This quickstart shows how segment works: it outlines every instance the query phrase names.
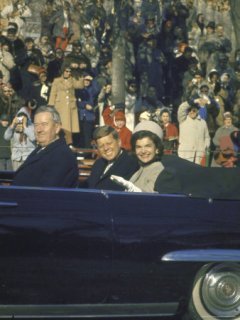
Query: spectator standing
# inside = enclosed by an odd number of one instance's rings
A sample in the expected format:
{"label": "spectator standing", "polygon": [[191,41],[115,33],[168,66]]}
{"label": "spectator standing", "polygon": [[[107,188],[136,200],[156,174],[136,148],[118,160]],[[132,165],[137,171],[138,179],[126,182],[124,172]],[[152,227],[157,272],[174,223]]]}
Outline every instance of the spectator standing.
{"label": "spectator standing", "polygon": [[97,82],[90,73],[85,73],[83,79],[83,88],[75,89],[75,94],[77,101],[79,123],[81,130],[80,137],[79,146],[83,148],[92,148],[92,137],[96,120],[95,108],[97,104],[97,97],[100,91],[100,87]]}
{"label": "spectator standing", "polygon": [[25,46],[23,50],[22,49],[21,62],[19,58],[19,69],[21,77],[21,82],[22,84],[21,89],[18,90],[18,94],[25,99],[29,99],[29,92],[31,92],[33,84],[33,82],[37,80],[38,78],[39,72],[44,69],[44,63],[45,63],[43,55],[40,49],[38,49],[35,45],[33,38],[29,37],[28,37],[24,39]]}
{"label": "spectator standing", "polygon": [[165,108],[161,110],[159,119],[160,121],[160,125],[163,131],[163,136],[162,141],[164,149],[164,154],[171,154],[176,152],[177,151],[179,134],[177,126],[173,123],[171,121],[171,115],[169,110]]}
{"label": "spectator standing", "polygon": [[61,117],[62,124],[62,128],[64,131],[67,144],[72,145],[73,142],[72,137],[72,133],[77,133],[80,131],[79,124],[78,112],[75,94],[75,89],[83,87],[83,78],[77,79],[72,76],[70,67],[64,66],[63,69],[62,75],[54,80],[51,87],[49,99],[48,104],[55,107],[59,113]]}
{"label": "spectator standing", "polygon": [[84,63],[86,64],[86,68],[90,70],[91,69],[91,65],[90,60],[86,55],[82,53],[82,45],[79,40],[76,40],[72,42],[72,49],[70,52],[66,54],[64,58],[64,62],[67,63],[71,64],[73,62],[78,64]]}
{"label": "spectator standing", "polygon": [[9,23],[9,27],[8,25],[7,30],[6,36],[8,43],[9,47],[9,51],[12,55],[16,64],[19,65],[19,61],[21,61],[22,55],[22,53],[25,47],[24,41],[19,37],[18,32],[18,27],[16,23]]}
{"label": "spectator standing", "polygon": [[44,59],[44,64],[42,64],[46,67],[48,63],[49,59],[48,54],[49,56],[49,51],[50,53],[53,49],[53,45],[48,35],[42,35],[44,36],[40,36],[35,42],[35,47],[39,49],[40,50],[42,55]]}
{"label": "spectator standing", "polygon": [[53,40],[53,35],[52,33],[53,29],[53,25],[49,22],[54,14],[56,9],[54,5],[54,1],[52,0],[46,0],[45,4],[44,4],[43,8],[40,13],[41,29],[41,30],[40,36],[47,36],[51,43]]}
{"label": "spectator standing", "polygon": [[11,141],[11,154],[12,164],[13,170],[17,170],[21,166],[28,156],[36,147],[35,140],[34,129],[33,124],[27,114],[23,112],[19,112],[8,127],[4,133],[4,137],[7,141]]}
{"label": "spectator standing", "polygon": [[49,55],[50,61],[48,62],[47,69],[47,80],[51,85],[55,78],[60,77],[62,73],[62,67],[64,60],[64,51],[60,48],[59,48],[54,51],[49,53]]}
{"label": "spectator standing", "polygon": [[54,12],[49,21],[49,23],[53,25],[52,33],[53,37],[55,40],[55,49],[60,48],[64,51],[65,51],[67,47],[72,35],[73,35],[72,24],[70,9],[70,4],[68,1],[64,0],[62,5]]}
{"label": "spectator standing", "polygon": [[209,87],[207,83],[208,82],[203,82],[200,86],[198,92],[190,98],[190,104],[193,104],[200,108],[198,113],[200,117],[206,121],[211,138],[212,138],[217,128],[217,124],[216,119],[219,113],[220,109],[218,104],[214,97],[213,93],[209,93]]}
{"label": "spectator standing", "polygon": [[8,141],[5,139],[4,138],[4,134],[9,124],[9,118],[6,114],[2,114],[0,117],[0,170],[12,170],[11,155],[11,148],[10,141]]}
{"label": "spectator standing", "polygon": [[20,34],[23,38],[25,35],[25,29],[24,31],[25,25],[25,18],[31,17],[32,13],[30,8],[25,1],[26,0],[11,0],[11,2],[4,7],[1,12],[1,17],[3,18],[7,18],[9,22],[17,23],[19,35]]}
{"label": "spectator standing", "polygon": [[99,62],[100,52],[100,47],[98,42],[96,38],[93,33],[92,26],[91,28],[90,24],[86,24],[83,28],[83,33],[80,38],[80,40],[82,47],[82,53],[87,56],[90,60],[91,67],[95,72],[96,73],[96,70]]}
{"label": "spectator standing", "polygon": [[99,121],[99,125],[102,126],[104,125],[104,120],[102,114],[105,108],[113,106],[111,98],[112,98],[112,85],[110,81],[106,81],[106,83],[102,86],[101,90],[98,95],[98,109]]}
{"label": "spectator standing", "polygon": [[47,80],[47,74],[45,70],[43,70],[39,73],[38,78],[33,84],[31,92],[29,95],[29,98],[33,99],[36,101],[37,107],[39,106],[46,105],[48,101],[50,92],[51,89],[50,84]]}
{"label": "spectator standing", "polygon": [[7,45],[7,48],[9,48],[7,39],[3,36],[0,36],[0,70],[2,73],[3,78],[3,82],[7,84],[9,82],[10,82],[11,75],[11,71],[16,65],[13,57],[12,54],[5,49],[5,45]]}
{"label": "spectator standing", "polygon": [[0,90],[0,114],[4,114],[3,113],[8,115],[10,121],[12,121],[18,111],[23,104],[24,102],[24,100],[20,97],[18,95],[15,91],[11,86],[10,84],[4,84]]}
{"label": "spectator standing", "polygon": [[198,113],[199,111],[199,107],[195,105],[190,105],[186,102],[183,102],[179,107],[178,111],[179,131],[179,139],[178,156],[189,161],[193,162],[197,164],[205,163],[206,156],[206,152],[210,146],[210,138],[207,126],[206,121],[201,118]]}
{"label": "spectator standing", "polygon": [[237,129],[233,124],[233,118],[231,113],[226,111],[223,115],[223,125],[217,129],[217,130],[212,140],[215,147],[215,149],[214,156],[212,161],[211,166],[215,167],[218,166],[231,167],[235,165],[236,160],[237,160],[233,142],[231,138],[231,134],[236,131],[238,131],[238,127]]}

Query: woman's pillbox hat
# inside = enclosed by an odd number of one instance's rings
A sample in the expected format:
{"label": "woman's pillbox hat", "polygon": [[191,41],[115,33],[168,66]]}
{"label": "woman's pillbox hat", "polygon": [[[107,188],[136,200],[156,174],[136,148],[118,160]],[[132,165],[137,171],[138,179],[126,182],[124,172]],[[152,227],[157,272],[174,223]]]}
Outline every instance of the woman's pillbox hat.
{"label": "woman's pillbox hat", "polygon": [[137,124],[133,131],[133,135],[134,134],[140,131],[149,131],[153,133],[159,137],[162,141],[163,136],[163,132],[161,128],[156,122],[149,120],[144,120]]}

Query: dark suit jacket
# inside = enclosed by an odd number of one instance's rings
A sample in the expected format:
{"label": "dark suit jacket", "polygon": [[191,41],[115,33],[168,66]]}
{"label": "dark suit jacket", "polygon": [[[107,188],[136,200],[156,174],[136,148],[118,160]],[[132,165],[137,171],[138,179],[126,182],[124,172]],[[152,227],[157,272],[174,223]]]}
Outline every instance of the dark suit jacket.
{"label": "dark suit jacket", "polygon": [[75,157],[72,152],[66,144],[64,139],[58,139],[50,144],[44,149],[40,151],[39,147],[34,150],[29,156],[19,169],[17,170],[14,178],[13,185],[27,186],[50,187],[77,187],[78,183],[78,174],[79,176],[77,161]]}
{"label": "dark suit jacket", "polygon": [[123,149],[119,157],[115,160],[113,164],[108,171],[104,175],[103,173],[108,163],[105,159],[101,158],[97,160],[92,167],[91,174],[88,180],[88,187],[90,188],[108,190],[115,190],[122,191],[125,189],[120,186],[111,180],[110,177],[112,174],[120,176],[128,180],[138,169],[139,167],[136,157],[130,155]]}

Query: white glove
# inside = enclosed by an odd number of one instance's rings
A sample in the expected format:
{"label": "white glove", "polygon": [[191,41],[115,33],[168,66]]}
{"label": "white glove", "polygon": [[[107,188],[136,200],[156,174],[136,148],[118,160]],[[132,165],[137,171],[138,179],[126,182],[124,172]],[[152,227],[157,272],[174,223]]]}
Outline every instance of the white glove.
{"label": "white glove", "polygon": [[142,190],[134,185],[133,183],[119,176],[113,175],[112,176],[111,174],[110,179],[113,181],[125,188],[125,191],[132,192],[142,192]]}

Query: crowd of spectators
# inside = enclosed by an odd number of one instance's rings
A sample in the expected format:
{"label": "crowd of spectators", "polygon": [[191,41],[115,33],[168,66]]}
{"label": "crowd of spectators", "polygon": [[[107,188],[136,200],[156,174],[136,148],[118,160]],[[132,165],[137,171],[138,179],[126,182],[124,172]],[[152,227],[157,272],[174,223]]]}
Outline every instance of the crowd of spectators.
{"label": "crowd of spectators", "polygon": [[[113,126],[123,138],[122,147],[129,151],[131,134],[137,124],[141,121],[152,120],[161,125],[163,132],[164,154],[174,153],[185,159],[203,165],[225,166],[236,166],[238,162],[238,148],[228,139],[223,139],[240,128],[240,51],[233,52],[234,48],[230,38],[224,33],[224,26],[217,21],[206,21],[202,12],[198,13],[193,0],[177,0],[142,0],[136,8],[132,0],[122,2],[120,25],[124,28],[126,56],[125,61],[125,101],[115,106],[112,101],[112,58],[114,46],[114,33],[116,13],[105,8],[103,0],[66,0],[60,1],[46,0],[40,14],[41,29],[38,38],[26,36],[25,30],[28,19],[33,13],[26,0],[6,0],[1,3],[0,68],[0,114],[2,121],[9,121],[7,140],[14,138],[19,143],[35,142],[27,136],[35,112],[41,105],[50,105],[60,113],[66,140],[70,147],[94,148],[93,133],[95,128],[105,124]],[[16,129],[20,110],[30,103],[30,113],[26,115],[21,134],[10,132]],[[231,118],[231,123],[225,120]],[[232,162],[227,161],[232,156]]]}

